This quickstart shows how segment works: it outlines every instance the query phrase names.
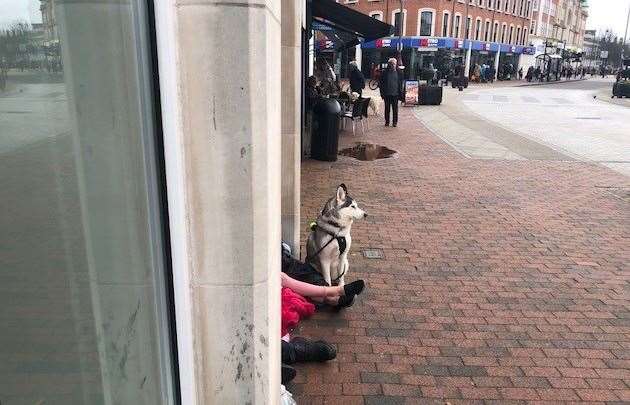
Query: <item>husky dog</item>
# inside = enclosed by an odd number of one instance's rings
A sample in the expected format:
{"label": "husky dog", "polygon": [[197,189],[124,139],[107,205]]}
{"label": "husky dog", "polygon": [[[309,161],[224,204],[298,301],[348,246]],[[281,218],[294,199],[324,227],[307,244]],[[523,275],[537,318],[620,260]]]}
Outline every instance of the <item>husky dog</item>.
{"label": "husky dog", "polygon": [[349,196],[345,184],[340,184],[337,188],[334,196],[327,201],[316,221],[316,225],[312,229],[307,242],[307,256],[306,261],[313,265],[329,285],[336,283],[341,286],[345,285],[344,278],[348,271],[349,267],[347,256],[351,245],[350,229],[354,220],[367,217],[367,213],[360,208],[355,200]]}

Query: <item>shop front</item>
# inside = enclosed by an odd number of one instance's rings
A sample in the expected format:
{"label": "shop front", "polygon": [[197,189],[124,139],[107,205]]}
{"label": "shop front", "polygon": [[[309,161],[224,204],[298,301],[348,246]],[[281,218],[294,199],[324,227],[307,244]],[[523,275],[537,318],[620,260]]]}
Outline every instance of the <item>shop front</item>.
{"label": "shop front", "polygon": [[[456,65],[466,66],[467,53],[470,52],[469,71],[477,65],[494,66],[496,70],[503,65],[512,66],[517,72],[521,55],[533,53],[532,47],[518,46],[479,41],[465,40],[443,37],[402,37],[402,57],[405,68],[405,76],[409,79],[415,79],[423,68],[433,67],[439,71],[453,69]],[[399,38],[391,37],[368,42],[362,44],[363,63],[362,70],[368,76],[373,70],[374,65],[385,62],[389,57],[396,54],[399,43]]]}

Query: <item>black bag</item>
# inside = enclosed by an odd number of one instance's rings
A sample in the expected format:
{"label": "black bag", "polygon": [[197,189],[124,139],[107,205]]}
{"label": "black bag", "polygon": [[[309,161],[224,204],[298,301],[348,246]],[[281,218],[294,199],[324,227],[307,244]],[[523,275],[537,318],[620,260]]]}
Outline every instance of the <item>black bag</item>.
{"label": "black bag", "polygon": [[469,83],[469,78],[468,78],[464,76],[454,76],[452,82],[452,88],[459,88],[457,87],[467,88]]}
{"label": "black bag", "polygon": [[418,99],[418,104],[423,105],[440,105],[442,101],[443,89],[441,86],[436,86],[422,85],[419,86]]}
{"label": "black bag", "polygon": [[622,81],[614,83],[613,88],[613,97],[618,97],[620,98],[625,97],[629,97],[630,99],[630,82],[620,82]]}

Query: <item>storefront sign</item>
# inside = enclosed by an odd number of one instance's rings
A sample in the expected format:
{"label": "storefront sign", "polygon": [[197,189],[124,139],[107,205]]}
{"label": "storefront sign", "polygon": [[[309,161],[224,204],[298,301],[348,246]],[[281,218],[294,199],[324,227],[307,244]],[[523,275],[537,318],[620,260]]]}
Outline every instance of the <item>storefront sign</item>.
{"label": "storefront sign", "polygon": [[377,48],[386,47],[391,47],[391,39],[387,38],[383,39],[379,39],[375,41],[377,43],[375,44]]}
{"label": "storefront sign", "polygon": [[405,104],[414,105],[418,103],[418,99],[419,83],[418,81],[405,81]]}
{"label": "storefront sign", "polygon": [[436,38],[421,38],[419,42],[419,47],[430,48],[437,48],[439,43],[438,39]]}

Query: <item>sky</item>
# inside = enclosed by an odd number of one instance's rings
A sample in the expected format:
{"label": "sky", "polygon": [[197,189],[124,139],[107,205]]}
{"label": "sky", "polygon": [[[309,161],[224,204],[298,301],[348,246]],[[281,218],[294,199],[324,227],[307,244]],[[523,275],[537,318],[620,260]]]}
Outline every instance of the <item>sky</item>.
{"label": "sky", "polygon": [[[611,28],[616,35],[620,37],[623,37],[626,24],[626,20],[628,15],[628,9],[630,6],[630,0],[589,0],[589,16],[587,22],[587,29],[603,30],[609,28]],[[630,37],[630,28],[628,34]]]}
{"label": "sky", "polygon": [[17,20],[26,21],[30,23],[41,23],[41,12],[39,11],[40,1],[38,0],[0,0],[0,29],[5,28],[9,25]]}
{"label": "sky", "polygon": [[[624,33],[630,0],[589,0],[589,17],[587,21],[587,28],[601,30],[611,28],[618,36],[622,37]],[[24,20],[31,23],[37,23],[41,22],[41,14],[39,10],[40,0],[0,0],[0,29],[5,27],[17,19]]]}

